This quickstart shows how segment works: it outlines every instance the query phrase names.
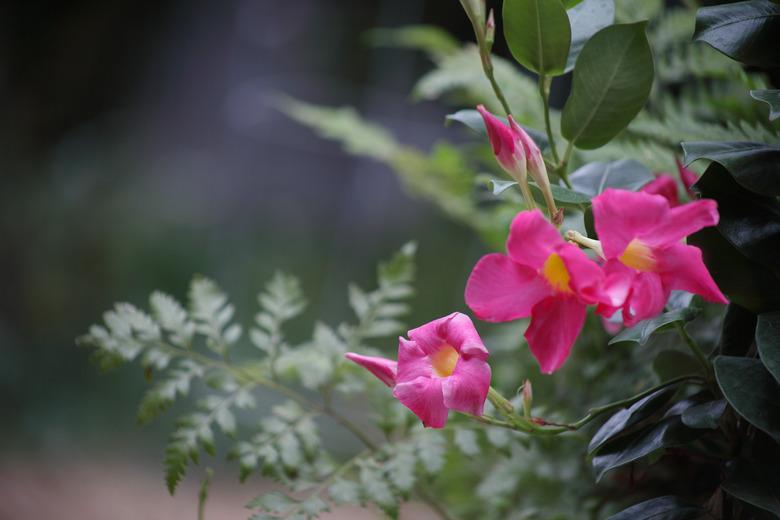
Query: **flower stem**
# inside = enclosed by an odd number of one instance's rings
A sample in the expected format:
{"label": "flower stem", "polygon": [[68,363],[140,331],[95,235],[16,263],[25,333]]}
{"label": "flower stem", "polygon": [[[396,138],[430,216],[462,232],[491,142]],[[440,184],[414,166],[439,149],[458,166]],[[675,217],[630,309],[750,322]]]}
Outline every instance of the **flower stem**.
{"label": "flower stem", "polygon": [[701,366],[708,381],[712,381],[712,370],[711,365],[707,358],[696,342],[685,329],[685,325],[681,322],[677,321],[675,325],[680,336],[692,352]]}
{"label": "flower stem", "polygon": [[588,238],[575,230],[568,230],[565,235],[568,240],[576,243],[582,246],[590,249],[594,251],[603,259],[605,258],[602,247],[600,241]]}
{"label": "flower stem", "polygon": [[560,161],[550,119],[549,96],[550,90],[551,78],[544,74],[540,74],[538,80],[539,92],[543,102],[545,125],[549,144],[553,158],[556,164],[560,165]]}

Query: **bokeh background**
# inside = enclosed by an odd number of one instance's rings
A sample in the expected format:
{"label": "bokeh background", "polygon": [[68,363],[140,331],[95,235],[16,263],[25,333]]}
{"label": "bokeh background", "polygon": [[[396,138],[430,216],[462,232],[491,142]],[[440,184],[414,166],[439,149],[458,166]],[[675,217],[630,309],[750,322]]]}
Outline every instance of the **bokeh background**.
{"label": "bokeh background", "polygon": [[[425,23],[439,25],[464,40],[470,37],[469,23],[454,0],[298,0],[287,2],[264,0],[114,2],[3,2],[0,6],[0,425],[0,519],[194,518],[196,481],[190,478],[175,499],[165,495],[160,460],[171,418],[140,428],[135,423],[135,407],[147,384],[137,365],[100,376],[74,341],[118,299],[145,306],[148,294],[157,288],[183,299],[191,276],[200,272],[218,281],[236,304],[240,321],[248,324],[256,310],[255,295],[277,268],[300,276],[310,304],[300,330],[291,330],[292,340],[304,338],[314,317],[333,323],[349,316],[345,287],[350,280],[371,287],[375,264],[410,239],[418,241],[418,292],[411,324],[463,309],[462,290],[467,273],[484,248],[471,232],[442,218],[434,209],[404,193],[387,167],[345,155],[336,144],[322,140],[275,109],[272,100],[281,93],[319,104],[355,106],[364,116],[391,129],[402,141],[425,149],[444,134],[456,139],[457,129],[442,127],[446,107],[408,99],[413,82],[430,64],[420,53],[370,46],[365,33],[371,28]],[[257,492],[258,481],[238,487],[235,467],[220,472],[209,507],[213,518],[245,518],[242,503]],[[410,517],[424,517],[426,511],[411,506]]]}

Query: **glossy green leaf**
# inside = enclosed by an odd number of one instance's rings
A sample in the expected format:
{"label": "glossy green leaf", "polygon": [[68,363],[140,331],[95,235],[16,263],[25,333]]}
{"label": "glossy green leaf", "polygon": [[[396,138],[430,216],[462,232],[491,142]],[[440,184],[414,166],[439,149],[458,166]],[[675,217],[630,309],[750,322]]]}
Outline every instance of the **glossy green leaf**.
{"label": "glossy green leaf", "polygon": [[704,429],[717,429],[719,421],[726,409],[726,401],[722,399],[710,401],[693,406],[683,411],[681,415],[682,422],[687,426],[691,428]]}
{"label": "glossy green leaf", "polygon": [[694,440],[703,434],[703,430],[690,429],[683,424],[679,415],[675,415],[664,419],[659,422],[648,426],[639,431],[613,440],[603,445],[592,461],[598,481],[609,471],[642,458],[662,448],[684,445]]}
{"label": "glossy green leaf", "polygon": [[713,278],[721,290],[731,301],[755,313],[780,308],[780,279],[768,268],[750,259],[739,251],[715,228],[705,228],[687,238],[688,244],[696,246],[702,250],[704,262]]}
{"label": "glossy green leaf", "polygon": [[691,307],[664,313],[654,318],[642,321],[633,327],[624,330],[619,333],[609,341],[609,345],[631,342],[637,343],[643,345],[647,343],[653,333],[666,331],[670,329],[677,323],[690,321],[697,316],[700,310],[696,305]]}
{"label": "glossy green leaf", "polygon": [[561,135],[583,149],[595,149],[607,143],[628,125],[645,104],[651,90],[654,74],[653,58],[645,32],[645,21],[640,23],[612,25],[601,30],[588,40],[576,61],[571,94],[564,107],[561,122]]}
{"label": "glossy green leaf", "polygon": [[[484,124],[484,120],[477,110],[471,109],[461,109],[454,113],[446,115],[445,120],[445,126],[453,122],[457,122],[466,126],[480,135],[487,136],[487,132]],[[520,125],[524,130],[532,139],[542,151],[549,147],[549,141],[544,133],[524,125]],[[497,116],[504,124],[508,124],[506,117],[501,116]]]}
{"label": "glossy green leaf", "polygon": [[[586,195],[560,186],[552,185],[550,187],[554,200],[562,206],[571,207],[581,209],[582,205],[590,203],[590,198]],[[488,181],[492,187],[492,194],[496,196],[500,195],[510,188],[519,184],[515,181],[512,181],[489,178]],[[535,199],[540,202],[544,201],[541,189],[536,183],[528,182]]]}
{"label": "glossy green leaf", "polygon": [[780,28],[780,5],[768,0],[751,0],[701,8],[697,12],[694,40],[705,42],[722,53],[747,65],[763,67],[780,67],[780,55],[777,51],[777,39]]}
{"label": "glossy green leaf", "polygon": [[610,516],[607,520],[685,520],[698,518],[706,511],[700,507],[686,502],[681,499],[681,498],[669,495],[648,500],[634,505],[614,515]]}
{"label": "glossy green leaf", "polygon": [[615,13],[614,0],[583,0],[574,6],[567,5],[569,22],[571,27],[571,44],[568,55],[565,71],[570,71],[574,68],[576,60],[587,41],[598,31],[614,23]]}
{"label": "glossy green leaf", "polygon": [[721,390],[731,406],[746,420],[771,436],[780,443],[780,385],[765,368],[760,360],[739,357],[725,356],[718,356],[714,362],[716,378]]}
{"label": "glossy green leaf", "polygon": [[775,89],[771,90],[767,89],[765,90],[751,90],[750,95],[755,99],[767,103],[770,109],[769,116],[769,120],[773,121],[780,117],[780,89]]}
{"label": "glossy green leaf", "polygon": [[780,470],[780,461],[777,456],[766,453],[762,453],[761,457],[756,459],[744,459],[735,461],[729,469],[729,473],[722,485],[723,489],[732,496],[780,516]]}
{"label": "glossy green leaf", "polygon": [[593,436],[588,447],[588,451],[592,452],[596,450],[606,442],[643,420],[651,416],[665,405],[677,391],[677,386],[670,386],[661,389],[645,397],[634,403],[629,407],[622,409],[610,417]]}
{"label": "glossy green leaf", "polygon": [[700,371],[701,367],[697,360],[688,353],[677,350],[665,350],[658,353],[653,361],[653,369],[661,380],[668,380],[677,377],[696,373]]}
{"label": "glossy green leaf", "polygon": [[773,376],[778,383],[780,383],[780,312],[774,312],[770,313],[765,313],[758,316],[756,332],[756,342],[759,354],[763,363],[766,368]]}
{"label": "glossy green leaf", "polygon": [[574,189],[579,192],[592,197],[597,195],[608,188],[615,188],[635,191],[654,179],[653,174],[645,166],[634,160],[624,159],[607,163],[601,162],[592,162],[581,167],[571,174],[569,178]]}
{"label": "glossy green leaf", "polygon": [[754,142],[683,142],[682,146],[685,156],[684,160],[686,165],[699,159],[708,159],[716,162],[725,167],[738,183],[749,190],[760,195],[780,195],[780,147]]}
{"label": "glossy green leaf", "polygon": [[718,163],[712,163],[692,188],[697,191],[705,198],[717,200],[720,219],[716,229],[745,256],[775,271],[776,274],[780,273],[780,263],[777,256],[780,251],[780,203],[776,198],[762,196],[743,188],[725,168]]}
{"label": "glossy green leaf", "polygon": [[571,41],[571,32],[568,16],[561,0],[505,0],[503,4],[503,18],[505,38],[512,54],[519,63],[528,69],[539,74],[556,75],[564,72]]}

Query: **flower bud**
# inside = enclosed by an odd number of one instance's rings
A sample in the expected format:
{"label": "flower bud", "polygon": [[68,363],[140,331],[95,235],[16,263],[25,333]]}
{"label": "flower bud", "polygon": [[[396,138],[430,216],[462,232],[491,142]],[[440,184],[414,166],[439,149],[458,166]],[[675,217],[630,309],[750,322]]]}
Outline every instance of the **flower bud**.
{"label": "flower bud", "polygon": [[522,390],[522,397],[524,416],[529,418],[531,415],[531,411],[533,399],[533,395],[532,386],[530,380],[526,379],[523,385]]}
{"label": "flower bud", "polygon": [[558,225],[562,222],[563,214],[557,210],[552,193],[544,159],[540,149],[527,133],[515,122],[510,114],[508,118],[511,130],[521,144],[525,151],[526,163],[526,170],[537,184],[541,190],[551,218],[554,224]]}
{"label": "flower bud", "polygon": [[527,172],[525,148],[514,131],[486,109],[483,105],[479,105],[477,109],[483,118],[486,127],[489,140],[498,163],[510,176],[520,184],[522,188],[527,186]]}
{"label": "flower bud", "polygon": [[495,23],[494,12],[492,7],[489,12],[485,26],[485,41],[488,49],[492,48],[494,42],[495,36]]}

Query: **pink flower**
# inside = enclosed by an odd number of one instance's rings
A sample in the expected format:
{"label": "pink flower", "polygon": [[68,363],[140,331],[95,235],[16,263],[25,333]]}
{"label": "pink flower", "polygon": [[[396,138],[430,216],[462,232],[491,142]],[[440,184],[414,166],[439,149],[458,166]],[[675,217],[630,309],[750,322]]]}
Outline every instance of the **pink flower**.
{"label": "pink flower", "polygon": [[642,187],[640,191],[665,197],[669,201],[670,207],[678,206],[680,203],[678,195],[678,188],[675,179],[668,174],[664,173],[657,174],[655,179]]}
{"label": "pink flower", "polygon": [[557,209],[551,191],[548,175],[541,150],[531,138],[515,121],[511,115],[507,116],[509,127],[491,113],[482,105],[478,105],[477,109],[482,116],[495,157],[500,166],[513,178],[518,182],[528,205],[532,207],[534,203],[527,189],[527,174],[531,175],[542,192],[551,215],[556,215]]}
{"label": "pink flower", "polygon": [[685,167],[679,159],[675,156],[675,160],[680,178],[690,198],[694,198],[695,196],[691,188],[697,181],[698,177],[696,173],[692,170]]}
{"label": "pink flower", "polygon": [[481,416],[490,384],[491,370],[486,361],[489,354],[469,317],[456,312],[409,331],[409,339],[399,338],[398,361],[347,353],[347,358],[367,369],[393,390],[393,395],[423,421],[426,427],[441,428],[445,425],[449,409]]}
{"label": "pink flower", "polygon": [[547,221],[538,210],[519,212],[512,222],[506,248],[509,255],[489,254],[481,258],[472,271],[465,290],[466,303],[480,319],[493,322],[503,322],[531,316],[531,323],[524,334],[532,353],[540,364],[541,371],[549,374],[558,369],[568,357],[572,346],[583,325],[586,312],[586,304],[595,303],[603,299],[600,288],[603,281],[603,273],[597,264],[591,260],[577,247],[564,241],[554,226]]}
{"label": "pink flower", "polygon": [[606,299],[599,307],[599,313],[610,316],[621,307],[625,326],[632,326],[640,321],[654,316],[662,311],[672,290],[682,290],[698,294],[708,301],[727,303],[726,299],[713,280],[703,262],[700,249],[682,242],[685,237],[705,227],[716,225],[719,219],[715,200],[701,200],[671,208],[668,200],[661,196],[640,192],[608,189],[592,200],[595,225],[606,261],[603,267],[606,275],[604,288]]}

